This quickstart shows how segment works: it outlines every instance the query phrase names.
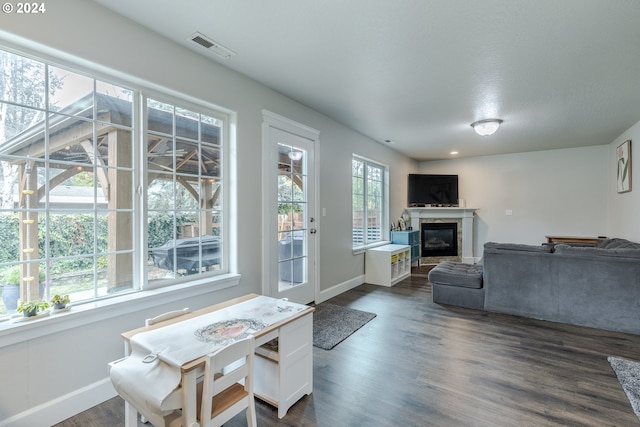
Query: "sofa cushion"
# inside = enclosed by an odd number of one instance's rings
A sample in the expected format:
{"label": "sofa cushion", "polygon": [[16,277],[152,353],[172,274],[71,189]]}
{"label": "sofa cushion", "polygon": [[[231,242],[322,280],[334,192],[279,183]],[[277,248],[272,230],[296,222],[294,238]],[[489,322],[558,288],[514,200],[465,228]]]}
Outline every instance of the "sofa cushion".
{"label": "sofa cushion", "polygon": [[640,243],[635,243],[625,239],[617,238],[610,238],[606,239],[600,239],[596,244],[596,248],[608,249],[625,248],[636,249],[640,249]]}
{"label": "sofa cushion", "polygon": [[619,247],[608,249],[610,248],[590,247],[578,247],[566,245],[555,245],[555,254],[574,255],[598,258],[606,257],[615,258],[636,258],[640,259],[640,247]]}
{"label": "sofa cushion", "polygon": [[483,269],[481,265],[445,261],[440,263],[429,272],[428,277],[429,281],[433,284],[473,288],[477,289],[482,288],[482,279]]}
{"label": "sofa cushion", "polygon": [[510,243],[503,243],[487,242],[484,246],[485,250],[489,249],[517,251],[532,252],[540,252],[549,253],[553,250],[553,246],[545,244],[541,245],[533,245]]}

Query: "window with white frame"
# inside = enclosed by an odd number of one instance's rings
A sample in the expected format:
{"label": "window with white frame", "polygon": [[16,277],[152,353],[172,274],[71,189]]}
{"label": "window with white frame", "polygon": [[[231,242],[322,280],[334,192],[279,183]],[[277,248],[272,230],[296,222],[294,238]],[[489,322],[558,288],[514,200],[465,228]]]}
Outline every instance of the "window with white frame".
{"label": "window with white frame", "polygon": [[223,236],[223,169],[222,156],[223,120],[212,115],[147,98],[147,155],[148,258],[154,262],[148,270],[148,281],[161,279],[169,273],[169,277],[199,274],[209,271],[224,272]]}
{"label": "window with white frame", "polygon": [[138,88],[114,83],[0,49],[0,234],[0,280],[3,284],[0,316],[11,314],[17,307],[17,301],[49,300],[54,294],[69,295],[72,303],[85,302],[142,289],[151,283],[157,286],[202,276],[225,273],[227,263],[224,248],[224,144],[227,121],[224,115],[209,108],[175,101],[161,101],[159,95],[150,100]]}
{"label": "window with white frame", "polygon": [[387,176],[388,174],[387,167],[378,163],[354,155],[352,159],[352,244],[354,249],[364,247],[382,241],[388,230],[387,224],[388,212]]}

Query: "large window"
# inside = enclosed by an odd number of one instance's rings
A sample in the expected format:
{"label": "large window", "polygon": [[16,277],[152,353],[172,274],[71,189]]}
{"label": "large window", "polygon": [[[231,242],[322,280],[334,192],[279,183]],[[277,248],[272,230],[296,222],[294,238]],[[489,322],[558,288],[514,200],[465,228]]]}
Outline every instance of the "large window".
{"label": "large window", "polygon": [[47,300],[54,294],[69,294],[74,304],[143,289],[152,283],[156,286],[226,272],[224,252],[223,157],[225,117],[204,107],[149,99],[139,90],[81,74],[44,62],[0,50],[0,234],[0,277],[2,296],[0,317],[16,310],[16,298],[24,301]]}
{"label": "large window", "polygon": [[357,156],[353,156],[352,161],[352,240],[353,248],[359,248],[382,241],[387,232],[388,205],[387,186],[387,167]]}

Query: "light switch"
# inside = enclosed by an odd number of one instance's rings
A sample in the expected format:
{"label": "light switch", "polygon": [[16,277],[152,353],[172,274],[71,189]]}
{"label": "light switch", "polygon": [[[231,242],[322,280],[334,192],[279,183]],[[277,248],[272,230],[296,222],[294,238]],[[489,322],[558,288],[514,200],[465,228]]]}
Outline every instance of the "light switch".
{"label": "light switch", "polygon": [[513,213],[512,209],[506,209],[506,212],[505,212],[507,216],[509,216],[513,215]]}

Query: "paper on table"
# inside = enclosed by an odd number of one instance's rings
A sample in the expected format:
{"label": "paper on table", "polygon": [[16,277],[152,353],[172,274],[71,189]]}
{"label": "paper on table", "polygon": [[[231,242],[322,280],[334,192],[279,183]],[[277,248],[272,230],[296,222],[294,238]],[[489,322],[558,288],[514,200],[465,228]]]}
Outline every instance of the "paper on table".
{"label": "paper on table", "polygon": [[155,414],[161,414],[164,400],[179,386],[181,378],[181,371],[168,365],[157,358],[148,363],[143,361],[146,355],[132,352],[132,355],[119,361],[112,363],[110,373],[112,383],[119,395],[152,421]]}
{"label": "paper on table", "polygon": [[131,349],[142,354],[157,353],[159,358],[168,364],[179,368],[186,363],[196,359],[227,345],[235,339],[243,338],[260,330],[290,317],[308,308],[308,306],[264,296],[258,296],[247,301],[196,317],[172,324],[165,327],[134,335],[131,339]]}

